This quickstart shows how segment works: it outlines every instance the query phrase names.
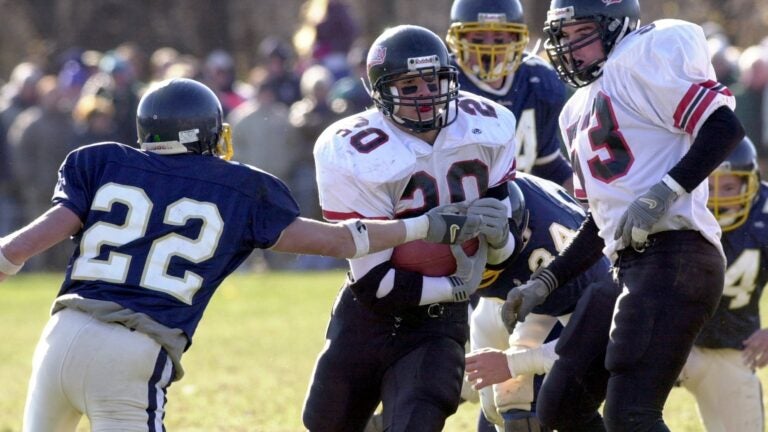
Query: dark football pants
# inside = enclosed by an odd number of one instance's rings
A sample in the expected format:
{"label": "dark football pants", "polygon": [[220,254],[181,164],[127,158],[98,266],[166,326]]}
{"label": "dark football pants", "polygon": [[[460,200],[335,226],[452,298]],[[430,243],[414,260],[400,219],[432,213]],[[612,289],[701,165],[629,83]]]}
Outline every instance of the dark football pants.
{"label": "dark football pants", "polygon": [[468,334],[467,303],[446,304],[436,308],[417,308],[406,316],[384,317],[375,314],[357,302],[349,290],[345,288],[340,294],[327,333],[327,345],[318,358],[303,413],[304,425],[312,432],[362,431],[379,402],[383,403],[383,422],[387,432],[424,431],[442,431],[446,418],[455,412],[459,403],[464,367],[464,346]]}
{"label": "dark football pants", "polygon": [[[722,293],[725,263],[717,249],[696,231],[668,231],[650,236],[650,244],[642,254],[631,249],[621,251],[616,265],[619,269],[618,281],[622,291],[617,300],[603,370],[600,359],[600,337],[605,338],[605,332],[604,305],[590,309],[583,317],[573,316],[570,324],[576,324],[572,336],[584,342],[581,347],[573,346],[558,345],[560,358],[545,382],[539,398],[538,413],[548,426],[561,430],[603,430],[596,420],[602,381],[607,377],[606,400],[604,410],[605,429],[612,431],[669,431],[662,419],[662,410],[667,397],[685,362],[698,332],[713,313]],[[590,325],[596,326],[595,339],[574,333],[580,324],[578,320],[593,321],[580,330],[591,334]],[[594,304],[600,305],[602,301],[592,297]],[[581,425],[570,419],[580,418]]]}

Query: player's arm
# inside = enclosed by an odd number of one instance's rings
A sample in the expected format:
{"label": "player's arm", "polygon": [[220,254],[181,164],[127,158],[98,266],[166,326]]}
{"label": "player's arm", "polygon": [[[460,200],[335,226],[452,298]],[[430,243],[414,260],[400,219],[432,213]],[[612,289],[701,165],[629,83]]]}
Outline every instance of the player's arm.
{"label": "player's arm", "polygon": [[78,216],[68,208],[60,204],[53,207],[45,213],[27,225],[0,240],[0,281],[4,280],[8,275],[16,274],[28,259],[44,251],[75,234],[82,228],[82,223]]}
{"label": "player's arm", "polygon": [[479,217],[470,215],[464,216],[448,210],[450,206],[440,206],[432,209],[422,216],[399,220],[366,220],[352,219],[334,224],[298,217],[284,229],[276,243],[272,246],[272,250],[289,253],[322,255],[340,258],[357,258],[372,253],[393,248],[401,244],[415,240],[424,240],[437,243],[458,243],[477,236],[484,225]]}
{"label": "player's arm", "polygon": [[598,235],[599,230],[590,211],[577,232],[574,239],[547,267],[537,271],[531,279],[525,284],[510,290],[502,310],[502,320],[511,334],[517,321],[523,321],[525,317],[532,309],[545,301],[547,297],[553,290],[569,281],[596,263],[603,256],[604,240]]}
{"label": "player's arm", "polygon": [[555,351],[557,339],[537,347],[523,350],[511,348],[504,350],[492,348],[485,348],[471,352],[466,357],[466,369],[467,379],[474,384],[474,388],[478,390],[496,384],[503,382],[519,375],[547,374],[558,357]]}

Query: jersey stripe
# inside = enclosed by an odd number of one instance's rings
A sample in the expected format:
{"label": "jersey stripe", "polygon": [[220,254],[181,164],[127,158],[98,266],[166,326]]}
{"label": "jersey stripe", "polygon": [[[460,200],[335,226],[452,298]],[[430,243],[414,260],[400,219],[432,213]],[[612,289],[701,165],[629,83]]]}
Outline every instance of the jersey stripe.
{"label": "jersey stripe", "polygon": [[692,84],[678,105],[673,116],[675,123],[675,127],[682,129],[690,134],[692,133],[701,118],[703,114],[718,94],[722,94],[726,96],[732,96],[732,94],[726,86],[716,81],[709,80],[699,84]]}

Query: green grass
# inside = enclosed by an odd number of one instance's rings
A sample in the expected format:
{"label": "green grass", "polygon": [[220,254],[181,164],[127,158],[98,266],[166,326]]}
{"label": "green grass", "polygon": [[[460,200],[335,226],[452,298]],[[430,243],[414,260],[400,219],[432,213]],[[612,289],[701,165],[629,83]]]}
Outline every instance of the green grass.
{"label": "green grass", "polygon": [[[325,327],[335,295],[344,276],[341,272],[294,274],[278,273],[238,274],[226,280],[214,298],[198,330],[194,344],[184,358],[186,377],[170,387],[166,425],[170,431],[253,431],[284,432],[301,431],[301,408],[314,361],[323,344]],[[20,431],[23,408],[33,349],[42,328],[47,320],[49,308],[61,280],[61,275],[20,275],[0,285],[0,337],[0,382],[4,383],[0,397],[0,432]],[[668,403],[665,418],[672,431],[701,431],[693,400],[684,390],[675,388]],[[474,431],[478,405],[465,403],[449,421],[445,431]],[[763,383],[768,381],[768,369],[760,372]],[[84,419],[77,431],[88,431],[88,425]],[[768,311],[768,300],[763,299],[763,310]]]}

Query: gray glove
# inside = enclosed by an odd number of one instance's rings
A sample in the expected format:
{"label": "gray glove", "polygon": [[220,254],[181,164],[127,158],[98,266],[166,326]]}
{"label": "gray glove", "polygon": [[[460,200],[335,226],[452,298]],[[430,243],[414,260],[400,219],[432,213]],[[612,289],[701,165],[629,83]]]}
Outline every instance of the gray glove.
{"label": "gray glove", "polygon": [[494,198],[481,198],[474,201],[467,209],[467,216],[480,216],[481,223],[479,227],[480,233],[484,234],[491,248],[498,249],[504,246],[508,239],[510,231],[509,230],[508,207],[501,201]]}
{"label": "gray glove", "polygon": [[466,204],[459,204],[450,204],[436,207],[429,210],[426,214],[429,221],[429,227],[425,241],[434,243],[459,244],[466,240],[477,236],[480,231],[480,225],[481,219],[479,215],[466,216]]}
{"label": "gray glove", "polygon": [[450,245],[451,251],[456,260],[456,270],[454,274],[449,277],[452,288],[454,302],[468,301],[470,296],[477,290],[481,282],[487,259],[487,242],[483,236],[478,237],[479,247],[473,256],[468,256],[464,251],[461,244],[454,244]]}
{"label": "gray glove", "polygon": [[614,237],[615,241],[621,239],[622,246],[632,246],[635,250],[642,251],[646,245],[647,238],[652,228],[663,216],[668,210],[671,205],[677,198],[677,194],[662,181],[649,188],[649,191],[637,198],[628,208],[620,219]]}
{"label": "gray glove", "polygon": [[544,302],[549,294],[557,287],[557,281],[554,275],[548,269],[544,269],[527,282],[510,290],[504,303],[501,309],[501,319],[508,332],[512,333],[518,321],[522,322],[532,309]]}

